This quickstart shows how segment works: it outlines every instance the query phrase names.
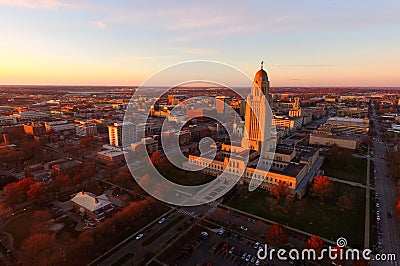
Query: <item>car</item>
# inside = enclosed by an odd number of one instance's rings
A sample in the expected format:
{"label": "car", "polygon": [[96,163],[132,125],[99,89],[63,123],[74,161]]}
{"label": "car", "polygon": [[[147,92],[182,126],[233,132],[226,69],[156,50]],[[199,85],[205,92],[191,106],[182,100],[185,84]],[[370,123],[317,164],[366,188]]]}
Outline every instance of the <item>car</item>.
{"label": "car", "polygon": [[246,259],[247,255],[247,253],[245,251],[242,255],[241,259]]}
{"label": "car", "polygon": [[379,194],[377,193],[374,195],[377,197],[379,197]]}
{"label": "car", "polygon": [[136,236],[136,240],[138,240],[142,238],[143,238],[144,234],[142,233],[141,233]]}
{"label": "car", "polygon": [[233,245],[229,251],[230,255],[231,254],[234,252],[235,248]]}
{"label": "car", "polygon": [[221,248],[221,251],[224,251],[228,249],[228,244],[226,243],[224,243]]}
{"label": "car", "polygon": [[256,242],[253,247],[256,249],[259,249],[257,248],[261,245],[260,244],[259,242]]}
{"label": "car", "polygon": [[381,233],[377,233],[377,236],[380,238],[382,238],[382,234]]}
{"label": "car", "polygon": [[240,228],[245,231],[249,230],[248,229],[248,228],[242,225]]}
{"label": "car", "polygon": [[246,257],[246,259],[244,259],[248,262],[249,260],[250,262],[251,256],[249,253]]}
{"label": "car", "polygon": [[162,217],[164,218],[162,218],[157,222],[160,224],[164,223],[166,220],[166,218]]}
{"label": "car", "polygon": [[218,231],[219,236],[220,235],[223,235],[225,231],[226,230],[222,229]]}
{"label": "car", "polygon": [[250,262],[253,263],[255,263],[256,257],[254,256],[252,257]]}
{"label": "car", "polygon": [[376,203],[376,207],[379,208],[380,208],[380,204],[378,203]]}
{"label": "car", "polygon": [[258,258],[255,263],[255,265],[260,265],[260,260]]}
{"label": "car", "polygon": [[201,234],[202,236],[207,237],[208,235],[209,234],[205,231],[202,231]]}
{"label": "car", "polygon": [[383,247],[381,242],[378,242],[377,244],[377,248],[380,249],[384,248]]}
{"label": "car", "polygon": [[387,212],[387,216],[388,218],[392,218],[392,216],[390,212]]}

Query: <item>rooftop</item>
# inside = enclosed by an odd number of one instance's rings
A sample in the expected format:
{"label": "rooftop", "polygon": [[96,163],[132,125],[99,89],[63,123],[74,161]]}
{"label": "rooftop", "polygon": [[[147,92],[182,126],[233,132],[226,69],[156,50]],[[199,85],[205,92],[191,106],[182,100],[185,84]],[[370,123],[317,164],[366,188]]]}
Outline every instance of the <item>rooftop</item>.
{"label": "rooftop", "polygon": [[104,195],[96,196],[95,194],[88,192],[84,192],[82,191],[75,195],[71,200],[73,202],[92,212],[96,210],[100,209],[111,204],[112,204],[108,199],[106,195],[102,194]]}

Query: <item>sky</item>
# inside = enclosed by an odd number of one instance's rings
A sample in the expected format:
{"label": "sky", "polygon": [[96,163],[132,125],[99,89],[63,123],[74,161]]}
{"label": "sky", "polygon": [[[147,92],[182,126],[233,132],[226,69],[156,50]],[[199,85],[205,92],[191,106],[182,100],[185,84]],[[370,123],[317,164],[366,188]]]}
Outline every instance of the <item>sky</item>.
{"label": "sky", "polygon": [[190,60],[211,60],[225,63],[237,68],[252,77],[260,67],[260,61],[264,60],[264,68],[268,73],[272,87],[279,86],[400,86],[400,0],[350,0],[210,1],[112,1],[98,0],[94,1],[38,0],[0,0],[0,85],[20,84],[51,85],[139,85],[156,72],[168,66]]}

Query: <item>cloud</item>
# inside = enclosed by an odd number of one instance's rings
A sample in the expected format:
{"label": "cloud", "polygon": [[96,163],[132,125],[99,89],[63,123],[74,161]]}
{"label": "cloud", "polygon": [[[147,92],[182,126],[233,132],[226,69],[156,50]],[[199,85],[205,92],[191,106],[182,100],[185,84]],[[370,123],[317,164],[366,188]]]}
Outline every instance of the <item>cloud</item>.
{"label": "cloud", "polygon": [[99,21],[91,21],[90,24],[94,27],[100,29],[104,29],[108,28],[108,26],[105,22]]}
{"label": "cloud", "polygon": [[135,62],[152,61],[157,61],[165,59],[174,58],[174,56],[126,56],[124,57],[120,57],[116,58],[116,60],[124,62]]}
{"label": "cloud", "polygon": [[218,52],[217,50],[211,49],[191,48],[193,49],[188,49],[184,50],[184,53],[188,54],[197,55],[206,55],[217,54]]}
{"label": "cloud", "polygon": [[336,65],[328,64],[272,64],[269,66],[276,67],[333,67]]}
{"label": "cloud", "polygon": [[74,8],[83,7],[86,5],[82,3],[84,2],[73,1],[51,0],[0,0],[0,4],[3,5],[14,6],[26,8],[37,9],[49,9],[68,8]]}

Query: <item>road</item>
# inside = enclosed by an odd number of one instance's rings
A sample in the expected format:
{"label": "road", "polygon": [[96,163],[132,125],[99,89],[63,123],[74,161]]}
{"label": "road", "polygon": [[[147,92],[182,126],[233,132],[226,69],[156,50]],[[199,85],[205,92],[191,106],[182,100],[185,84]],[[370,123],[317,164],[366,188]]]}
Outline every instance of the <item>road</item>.
{"label": "road", "polygon": [[[395,200],[395,185],[392,180],[386,177],[388,170],[385,160],[380,160],[386,156],[385,148],[386,150],[386,144],[375,141],[373,143],[374,157],[373,157],[376,173],[375,187],[376,191],[379,195],[380,203],[380,207],[382,231],[382,237],[380,241],[383,247],[380,253],[392,253],[396,254],[397,261],[389,262],[382,262],[378,265],[400,265],[400,226],[398,220],[396,219]],[[380,126],[375,115],[373,115],[372,120],[378,133],[378,138],[381,139]],[[387,211],[392,214],[393,218],[387,218]]]}

